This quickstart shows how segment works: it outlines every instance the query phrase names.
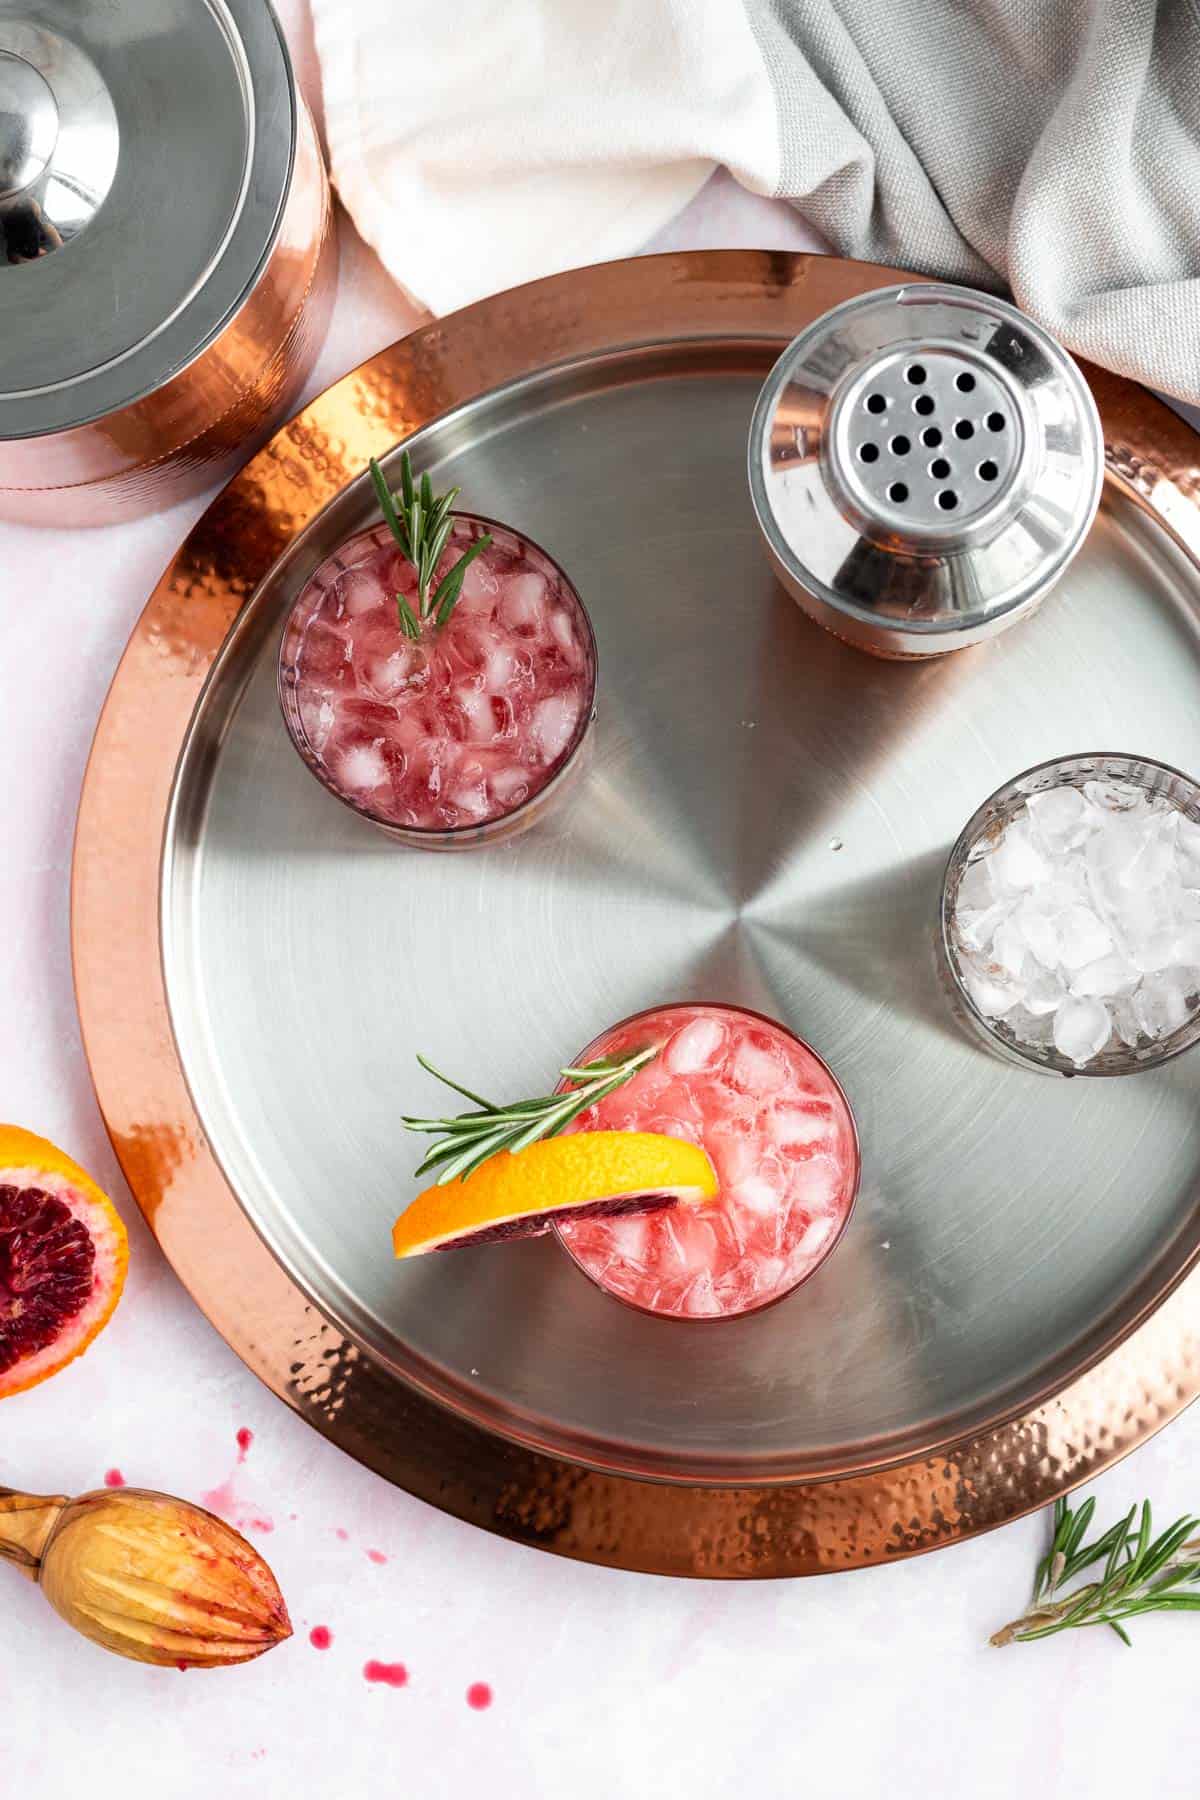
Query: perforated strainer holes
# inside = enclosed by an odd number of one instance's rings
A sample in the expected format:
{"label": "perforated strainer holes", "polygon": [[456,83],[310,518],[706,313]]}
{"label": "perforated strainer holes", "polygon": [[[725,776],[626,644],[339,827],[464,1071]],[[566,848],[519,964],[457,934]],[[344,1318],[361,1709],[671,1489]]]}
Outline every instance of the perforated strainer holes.
{"label": "perforated strainer holes", "polygon": [[998,411],[993,411],[987,415],[985,422],[989,431],[996,433],[1004,431],[1006,424],[1005,415]]}
{"label": "perforated strainer holes", "polygon": [[[833,400],[828,450],[837,490],[852,498],[857,517],[869,522],[875,519],[889,533],[932,532],[939,538],[956,540],[978,513],[992,513],[1005,490],[1023,441],[1020,416],[1013,410],[1004,384],[986,364],[938,343],[913,343],[875,352],[874,359],[855,368]],[[988,424],[993,415],[1001,418],[1004,436],[992,435]],[[994,474],[980,473],[985,463],[994,466]]]}
{"label": "perforated strainer holes", "polygon": [[991,482],[997,479],[999,472],[998,464],[989,458],[979,463],[976,473],[979,479],[985,482]]}

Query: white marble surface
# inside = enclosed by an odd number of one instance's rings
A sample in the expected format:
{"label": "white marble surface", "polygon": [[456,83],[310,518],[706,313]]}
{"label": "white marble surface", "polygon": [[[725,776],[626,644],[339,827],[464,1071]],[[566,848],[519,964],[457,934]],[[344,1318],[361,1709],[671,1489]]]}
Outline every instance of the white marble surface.
{"label": "white marble surface", "polygon": [[[485,1536],[392,1489],[311,1434],[242,1367],[185,1295],[151,1240],[115,1168],[82,1061],[70,980],[67,893],[74,808],[94,723],[122,646],[163,564],[205,502],[199,499],[143,523],[83,535],[0,527],[0,766],[4,856],[0,862],[0,1112],[60,1141],[113,1190],[132,1229],[133,1261],[127,1296],[111,1328],[81,1365],[3,1408],[3,1480],[35,1489],[81,1491],[118,1465],[129,1480],[199,1498],[219,1486],[231,1516],[274,1521],[258,1540],[280,1576],[297,1628],[295,1640],[253,1666],[213,1675],[145,1670],[103,1655],[63,1628],[31,1587],[0,1570],[0,1794],[46,1800],[69,1796],[355,1796],[386,1790],[454,1800],[482,1790],[502,1796],[789,1796],[804,1792],[995,1795],[1193,1794],[1200,1730],[1192,1685],[1200,1622],[1186,1616],[1143,1623],[1132,1654],[1099,1631],[996,1654],[985,1636],[1021,1606],[1046,1523],[1036,1519],[926,1559],[808,1582],[723,1585],[673,1582],[574,1565]],[[413,317],[343,219],[341,297],[313,390],[410,327]],[[1200,1412],[1193,1412],[1095,1486],[1106,1516],[1148,1491],[1165,1514],[1200,1505]],[[750,198],[718,177],[655,247],[739,243],[793,247],[812,242],[786,208]],[[316,88],[302,0],[282,7],[306,87]],[[402,1691],[364,1682],[365,1660],[404,1661],[411,1679]],[[473,1712],[465,1692],[477,1680],[492,1684],[494,1705]],[[332,1629],[333,1647],[320,1653],[307,1640],[316,1623]],[[245,1425],[255,1439],[238,1468],[235,1432]]]}

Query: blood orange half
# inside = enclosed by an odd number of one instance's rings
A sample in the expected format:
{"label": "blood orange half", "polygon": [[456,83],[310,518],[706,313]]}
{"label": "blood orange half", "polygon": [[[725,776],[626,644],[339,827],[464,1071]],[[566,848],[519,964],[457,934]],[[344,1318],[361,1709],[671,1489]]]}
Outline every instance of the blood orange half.
{"label": "blood orange half", "polygon": [[34,1386],[82,1353],[106,1324],[120,1298],[128,1265],[127,1232],[109,1199],[77,1164],[47,1141],[19,1127],[0,1125],[0,1399]]}

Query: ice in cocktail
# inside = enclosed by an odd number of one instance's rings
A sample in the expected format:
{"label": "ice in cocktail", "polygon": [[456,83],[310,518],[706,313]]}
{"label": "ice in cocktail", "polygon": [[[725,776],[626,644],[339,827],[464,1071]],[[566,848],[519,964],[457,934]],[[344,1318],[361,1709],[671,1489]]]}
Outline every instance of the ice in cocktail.
{"label": "ice in cocktail", "polygon": [[279,665],[280,703],[293,741],[311,770],[345,803],[408,842],[440,848],[489,840],[532,824],[575,766],[593,714],[597,657],[590,624],[575,589],[550,557],[514,531],[489,521],[456,514],[427,586],[432,594],[485,533],[491,541],[468,562],[457,599],[443,620],[420,614],[416,570],[385,523],[352,538],[316,570],[297,599],[285,627]]}
{"label": "ice in cocktail", "polygon": [[851,1211],[860,1173],[857,1134],[847,1100],[831,1072],[812,1050],[783,1027],[757,1014],[728,1006],[686,1004],[644,1012],[612,1028],[581,1054],[580,1063],[657,1044],[660,1053],[622,1086],[580,1115],[569,1129],[661,1132],[691,1140],[707,1151],[721,1185],[718,1200],[703,1207],[679,1206],[638,1216],[588,1219],[558,1227],[560,1240],[586,1274],[609,1292],[638,1308],[677,1318],[731,1317],[768,1305],[805,1280],[832,1250]]}

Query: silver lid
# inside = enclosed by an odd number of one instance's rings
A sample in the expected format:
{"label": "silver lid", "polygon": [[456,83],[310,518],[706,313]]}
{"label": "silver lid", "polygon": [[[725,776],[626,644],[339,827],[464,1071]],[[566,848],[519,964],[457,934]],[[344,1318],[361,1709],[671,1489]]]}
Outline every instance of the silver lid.
{"label": "silver lid", "polygon": [[193,358],[237,310],[271,248],[290,180],[295,134],[295,100],[289,61],[267,0],[19,0],[20,17],[0,0],[0,438],[24,438],[67,428],[118,410],[159,385]]}
{"label": "silver lid", "polygon": [[1103,477],[1103,439],[1095,402],[1073,359],[1041,328],[1007,303],[962,287],[915,283],[864,294],[825,314],[791,343],[762,389],[750,433],[749,472],[754,510],[781,575],[817,602],[824,622],[848,621],[857,640],[921,655],[993,635],[1035,604],[1076,554],[1094,517]]}

